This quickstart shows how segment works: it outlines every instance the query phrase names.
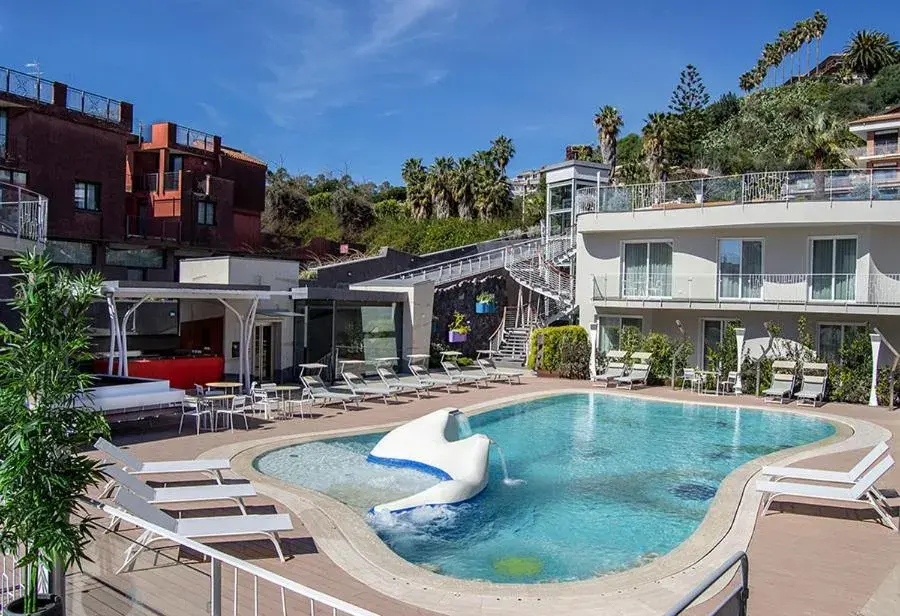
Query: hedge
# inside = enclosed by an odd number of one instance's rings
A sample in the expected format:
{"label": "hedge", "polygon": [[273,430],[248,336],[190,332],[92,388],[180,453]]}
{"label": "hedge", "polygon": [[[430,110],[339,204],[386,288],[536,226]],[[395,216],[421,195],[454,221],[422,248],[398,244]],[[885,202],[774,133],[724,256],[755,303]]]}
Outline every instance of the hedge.
{"label": "hedge", "polygon": [[[576,325],[570,326],[550,327],[533,330],[530,340],[527,366],[532,369],[555,373],[564,378],[584,379],[589,377],[590,345],[588,333],[584,328]],[[543,351],[541,364],[536,366],[538,338],[542,336],[543,343]]]}

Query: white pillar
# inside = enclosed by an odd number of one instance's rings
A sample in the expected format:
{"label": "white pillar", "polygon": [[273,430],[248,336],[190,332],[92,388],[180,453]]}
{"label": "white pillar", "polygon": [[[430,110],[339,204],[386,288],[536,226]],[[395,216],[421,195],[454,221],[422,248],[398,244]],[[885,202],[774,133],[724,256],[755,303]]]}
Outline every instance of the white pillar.
{"label": "white pillar", "polygon": [[589,336],[591,347],[589,371],[592,380],[597,376],[596,367],[596,359],[598,336],[598,323],[594,321],[589,324]]}
{"label": "white pillar", "polygon": [[870,393],[868,406],[878,406],[877,393],[877,385],[878,359],[882,338],[880,334],[874,333],[870,335],[872,351],[872,372]]}
{"label": "white pillar", "polygon": [[742,361],[743,347],[746,329],[742,327],[734,329],[737,343],[737,374],[734,386],[735,394],[742,395],[741,371]]}

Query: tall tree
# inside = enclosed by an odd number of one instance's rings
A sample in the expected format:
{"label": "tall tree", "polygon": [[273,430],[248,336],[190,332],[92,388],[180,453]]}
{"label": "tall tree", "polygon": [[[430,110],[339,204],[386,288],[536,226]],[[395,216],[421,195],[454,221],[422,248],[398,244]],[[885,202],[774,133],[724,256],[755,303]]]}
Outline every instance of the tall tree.
{"label": "tall tree", "polygon": [[457,204],[459,217],[466,220],[470,220],[474,217],[475,197],[478,180],[478,168],[474,161],[469,158],[464,157],[459,159],[454,176],[454,197]]}
{"label": "tall tree", "polygon": [[679,82],[672,94],[669,107],[672,112],[682,115],[698,111],[705,107],[709,102],[709,95],[706,90],[698,69],[693,64],[689,64],[681,71]]}
{"label": "tall tree", "polygon": [[598,133],[598,141],[600,146],[602,161],[610,166],[610,170],[609,181],[613,182],[617,161],[617,143],[619,131],[624,124],[622,116],[615,107],[609,105],[605,105],[594,115],[594,123]]}
{"label": "tall tree", "polygon": [[679,83],[672,94],[669,107],[673,114],[671,151],[673,156],[673,162],[681,166],[687,166],[697,163],[700,155],[700,141],[705,131],[705,119],[702,111],[709,103],[709,95],[706,90],[699,72],[695,66],[689,64],[681,71]]}
{"label": "tall tree", "polygon": [[495,154],[489,150],[476,152],[474,159],[477,169],[477,179],[475,201],[476,208],[481,219],[486,220],[494,219],[504,214],[509,205],[510,197],[509,185],[497,162]]}
{"label": "tall tree", "polygon": [[421,158],[410,158],[404,162],[401,173],[407,188],[406,195],[407,206],[413,218],[420,220],[427,218],[430,214],[431,199],[426,185],[427,173]]}
{"label": "tall tree", "polygon": [[453,177],[456,165],[453,157],[437,157],[428,170],[427,185],[431,198],[434,216],[439,219],[445,219],[455,215],[455,205],[453,185]]}
{"label": "tall tree", "polygon": [[263,227],[267,231],[274,233],[284,233],[287,227],[300,222],[310,215],[309,197],[305,183],[300,177],[292,176],[284,167],[280,167],[274,171],[267,172],[266,182],[265,207],[262,218]]}
{"label": "tall tree", "polygon": [[851,162],[846,150],[856,140],[848,130],[846,122],[821,110],[816,110],[802,117],[796,132],[789,143],[789,149],[795,153],[795,160],[811,163],[814,169],[814,195],[818,198],[824,198],[825,189],[825,169],[845,166]]}
{"label": "tall tree", "polygon": [[515,148],[511,139],[501,134],[491,142],[490,150],[497,164],[502,175],[506,176],[506,167],[515,154]]}
{"label": "tall tree", "polygon": [[897,42],[892,40],[886,33],[870,30],[860,30],[855,33],[844,49],[844,63],[851,71],[867,80],[872,78],[876,73],[886,66],[900,61]]}
{"label": "tall tree", "polygon": [[340,223],[345,238],[350,238],[367,228],[374,222],[375,215],[373,206],[366,195],[357,190],[349,188],[340,188],[332,194],[332,209],[333,213]]}
{"label": "tall tree", "polygon": [[651,181],[663,181],[667,180],[669,144],[672,133],[671,119],[669,115],[664,113],[650,113],[644,127],[642,136],[645,161]]}
{"label": "tall tree", "polygon": [[828,22],[828,17],[820,11],[816,10],[813,15],[812,19],[813,23],[813,34],[816,41],[816,60],[817,74],[820,61],[820,42],[826,30]]}

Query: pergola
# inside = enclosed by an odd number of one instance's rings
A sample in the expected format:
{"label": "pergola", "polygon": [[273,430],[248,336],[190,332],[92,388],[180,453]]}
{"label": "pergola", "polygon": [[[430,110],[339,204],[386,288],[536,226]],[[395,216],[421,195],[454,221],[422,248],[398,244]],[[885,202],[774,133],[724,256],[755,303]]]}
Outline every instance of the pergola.
{"label": "pergola", "polygon": [[[113,375],[115,357],[118,357],[118,376],[128,376],[127,354],[128,350],[128,321],[142,304],[152,301],[193,300],[211,300],[219,302],[237,318],[239,326],[239,379],[249,390],[251,374],[252,336],[260,300],[266,300],[275,295],[289,295],[289,292],[273,292],[266,286],[174,283],[123,281],[105,281],[102,286],[102,294],[106,299],[110,322],[110,344],[108,364],[108,374]],[[116,303],[121,301],[135,302],[120,318]]]}

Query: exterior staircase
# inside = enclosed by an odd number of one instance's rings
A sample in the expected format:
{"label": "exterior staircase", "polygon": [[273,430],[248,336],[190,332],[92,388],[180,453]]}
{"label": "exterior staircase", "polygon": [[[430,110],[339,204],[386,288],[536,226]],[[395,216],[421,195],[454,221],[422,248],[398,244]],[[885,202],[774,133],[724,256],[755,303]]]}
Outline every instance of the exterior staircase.
{"label": "exterior staircase", "polygon": [[512,278],[523,287],[528,288],[546,298],[546,308],[543,320],[546,324],[568,317],[575,308],[574,285],[574,278],[571,273],[575,252],[575,241],[570,229],[561,235],[546,238],[541,249],[534,254],[518,256],[510,252],[505,256],[504,265]]}
{"label": "exterior staircase", "polygon": [[490,339],[490,347],[495,353],[495,360],[520,365],[524,364],[527,358],[529,341],[531,332],[537,324],[537,319],[534,310],[528,306],[524,306],[520,303],[519,307],[505,307],[500,325]]}

